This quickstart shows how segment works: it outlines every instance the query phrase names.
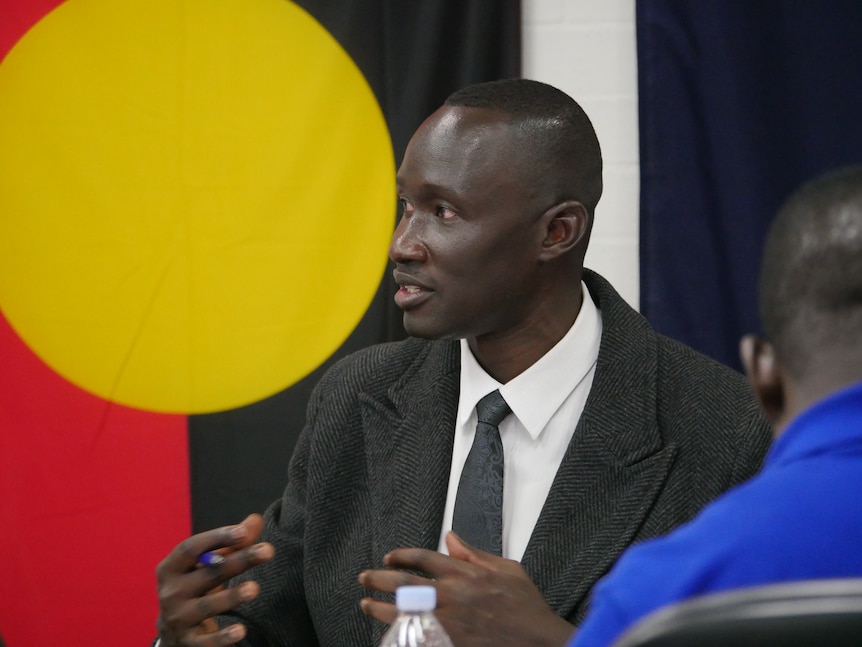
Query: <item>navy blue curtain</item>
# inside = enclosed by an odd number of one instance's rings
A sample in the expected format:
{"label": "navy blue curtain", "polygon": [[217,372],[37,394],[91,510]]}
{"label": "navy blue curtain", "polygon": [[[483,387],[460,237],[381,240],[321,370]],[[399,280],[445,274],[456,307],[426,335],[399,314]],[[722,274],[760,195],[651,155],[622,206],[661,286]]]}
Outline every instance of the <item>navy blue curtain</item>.
{"label": "navy blue curtain", "polygon": [[743,333],[760,330],[756,281],[762,244],[769,223],[786,196],[802,182],[837,166],[862,162],[862,1],[852,0],[638,0],[637,5],[641,166],[641,310],[658,330],[738,369],[738,339]]}

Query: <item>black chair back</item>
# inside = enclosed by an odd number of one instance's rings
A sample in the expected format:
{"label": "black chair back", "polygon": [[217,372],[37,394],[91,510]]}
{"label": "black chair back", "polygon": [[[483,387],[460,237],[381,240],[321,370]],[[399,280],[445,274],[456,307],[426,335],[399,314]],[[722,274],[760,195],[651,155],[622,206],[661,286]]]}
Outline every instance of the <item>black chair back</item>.
{"label": "black chair back", "polygon": [[817,580],[759,586],[698,597],[655,611],[634,625],[615,642],[613,647],[862,647],[862,578],[846,579]]}

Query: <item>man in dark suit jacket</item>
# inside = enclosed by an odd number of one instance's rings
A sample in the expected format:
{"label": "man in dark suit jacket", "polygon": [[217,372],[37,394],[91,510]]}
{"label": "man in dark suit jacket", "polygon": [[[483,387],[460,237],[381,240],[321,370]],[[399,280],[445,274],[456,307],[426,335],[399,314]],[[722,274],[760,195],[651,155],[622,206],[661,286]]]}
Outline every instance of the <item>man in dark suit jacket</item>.
{"label": "man in dark suit jacket", "polygon": [[[414,134],[397,175],[401,216],[390,247],[408,341],[369,348],[342,360],[323,377],[309,402],[307,423],[294,454],[285,495],[268,510],[264,521],[254,515],[239,525],[201,533],[183,542],[158,566],[161,645],[376,645],[394,614],[389,595],[398,585],[431,581],[438,589],[438,615],[457,645],[562,643],[585,612],[590,589],[631,542],[661,534],[690,519],[705,503],[758,470],[770,433],[740,375],[655,332],[601,277],[582,268],[596,204],[601,193],[601,154],[589,119],[571,98],[547,85],[524,79],[476,85],[454,94]],[[594,339],[575,338],[577,350],[592,350],[594,360],[570,360],[586,372],[583,402],[572,418],[554,423],[565,428],[567,441],[522,554],[515,559],[489,555],[467,546],[447,531],[452,492],[462,465],[453,462],[465,360],[476,364],[482,383],[494,383],[504,393],[520,376],[551,356],[559,375],[571,361],[556,350],[589,312],[597,321]],[[225,562],[215,567],[196,567],[200,553],[220,548]],[[438,553],[442,533],[450,555]],[[213,590],[233,577],[227,588]]]}

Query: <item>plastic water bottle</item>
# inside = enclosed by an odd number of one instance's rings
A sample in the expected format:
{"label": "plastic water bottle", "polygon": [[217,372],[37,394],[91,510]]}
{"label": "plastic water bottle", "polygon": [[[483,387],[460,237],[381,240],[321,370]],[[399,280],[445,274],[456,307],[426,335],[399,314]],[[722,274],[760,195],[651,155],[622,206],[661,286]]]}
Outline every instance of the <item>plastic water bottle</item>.
{"label": "plastic water bottle", "polygon": [[396,589],[396,606],[399,612],[395,621],[383,637],[380,647],[453,647],[453,643],[433,612],[436,606],[436,589],[431,586],[403,586]]}

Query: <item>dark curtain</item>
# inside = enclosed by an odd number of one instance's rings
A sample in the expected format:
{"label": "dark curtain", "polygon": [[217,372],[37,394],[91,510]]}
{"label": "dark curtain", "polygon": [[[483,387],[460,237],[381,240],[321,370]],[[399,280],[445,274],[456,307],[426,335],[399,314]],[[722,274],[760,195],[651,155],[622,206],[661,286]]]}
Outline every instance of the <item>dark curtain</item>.
{"label": "dark curtain", "polygon": [[785,197],[802,182],[835,167],[862,161],[862,2],[850,0],[642,0],[637,2],[637,22],[640,110],[641,200],[641,310],[659,331],[676,338],[738,369],[738,339],[742,334],[759,330],[756,281],[761,249],[767,226]]}
{"label": "dark curtain", "polygon": [[[341,43],[365,75],[382,108],[388,123],[397,165],[413,131],[454,90],[471,83],[520,76],[520,0],[296,0],[298,4],[316,18]],[[288,460],[304,420],[306,402],[314,385],[333,362],[353,351],[375,343],[403,338],[400,315],[393,303],[394,287],[388,272],[370,308],[348,340],[325,364],[294,386],[266,400],[228,412],[189,417],[192,524],[195,532],[224,524],[237,522],[250,512],[261,511],[284,490]]]}

